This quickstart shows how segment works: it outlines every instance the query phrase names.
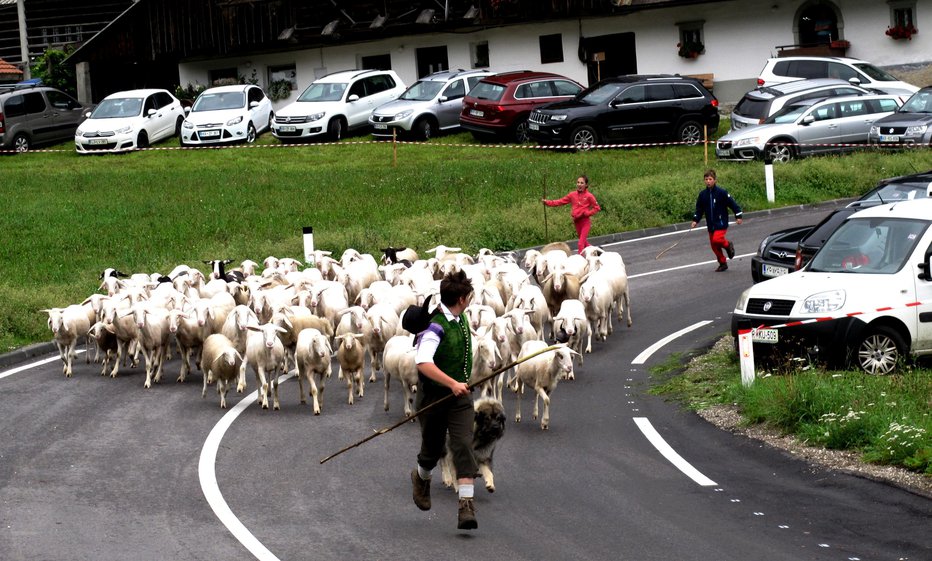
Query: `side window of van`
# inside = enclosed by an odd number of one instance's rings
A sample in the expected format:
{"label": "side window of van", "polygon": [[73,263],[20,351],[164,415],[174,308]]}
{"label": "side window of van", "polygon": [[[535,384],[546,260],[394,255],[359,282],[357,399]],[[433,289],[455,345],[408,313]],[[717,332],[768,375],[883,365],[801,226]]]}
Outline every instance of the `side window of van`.
{"label": "side window of van", "polygon": [[80,107],[80,105],[76,100],[61,92],[52,90],[46,91],[46,95],[51,106],[57,109],[68,110],[74,109]]}
{"label": "side window of van", "polygon": [[448,100],[458,99],[464,97],[465,93],[464,81],[461,79],[457,79],[448,85],[442,94],[448,98]]}
{"label": "side window of van", "polygon": [[646,96],[648,101],[668,101],[674,98],[673,86],[669,84],[653,84],[647,86],[647,92]]}
{"label": "side window of van", "polygon": [[824,61],[810,60],[802,60],[798,61],[794,61],[790,64],[791,76],[806,78],[823,78],[827,76],[827,63]]}
{"label": "side window of van", "polygon": [[357,95],[360,99],[366,97],[365,84],[365,80],[359,80],[351,86],[349,91],[348,96]]}
{"label": "side window of van", "polygon": [[863,82],[866,80],[854,70],[848,66],[838,63],[830,62],[828,65],[828,77],[831,78],[844,80],[848,80],[852,78],[857,78]]}
{"label": "side window of van", "polygon": [[28,114],[43,113],[46,109],[46,103],[44,98],[40,92],[32,92],[24,94],[24,101],[25,113]]}
{"label": "side window of van", "polygon": [[565,80],[554,80],[552,84],[557,96],[574,96],[581,91],[578,85]]}
{"label": "side window of van", "polygon": [[16,95],[8,98],[3,107],[3,112],[7,118],[17,117],[25,115],[25,101],[23,95]]}
{"label": "side window of van", "polygon": [[640,103],[645,101],[645,86],[632,86],[624,91],[619,98],[620,102],[626,104]]}
{"label": "side window of van", "polygon": [[816,108],[812,113],[816,121],[822,121],[838,118],[837,104],[831,103]]}
{"label": "side window of van", "polygon": [[884,99],[874,100],[870,100],[871,113],[875,113],[890,112],[895,111],[898,107],[896,103],[893,99],[885,98]]}

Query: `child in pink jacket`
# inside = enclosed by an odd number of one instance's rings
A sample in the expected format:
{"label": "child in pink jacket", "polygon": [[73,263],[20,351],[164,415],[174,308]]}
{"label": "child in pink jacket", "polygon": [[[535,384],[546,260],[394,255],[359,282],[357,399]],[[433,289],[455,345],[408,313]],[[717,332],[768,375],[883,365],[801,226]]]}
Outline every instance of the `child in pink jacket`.
{"label": "child in pink jacket", "polygon": [[588,246],[587,238],[591,225],[590,217],[600,211],[601,209],[594,195],[588,191],[589,181],[588,176],[582,175],[576,179],[576,190],[557,200],[549,200],[542,198],[541,202],[548,206],[554,206],[571,205],[571,215],[579,238],[578,243],[578,250],[581,255],[584,248]]}

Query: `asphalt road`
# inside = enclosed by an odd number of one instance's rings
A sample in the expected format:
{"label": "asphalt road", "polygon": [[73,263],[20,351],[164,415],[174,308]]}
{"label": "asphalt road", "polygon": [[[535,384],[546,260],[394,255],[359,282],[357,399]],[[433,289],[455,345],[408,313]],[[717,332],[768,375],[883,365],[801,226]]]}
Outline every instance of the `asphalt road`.
{"label": "asphalt road", "polygon": [[[811,467],[787,454],[719,430],[678,406],[647,394],[650,367],[673,354],[708,345],[729,330],[730,314],[739,293],[750,284],[750,256],[766,233],[794,225],[814,223],[827,211],[823,208],[749,217],[728,233],[739,251],[728,272],[717,274],[704,229],[626,239],[607,247],[624,255],[630,278],[634,326],[628,329],[616,321],[614,336],[595,346],[573,381],[561,382],[553,394],[550,431],[544,432],[530,414],[532,403],[525,397],[522,423],[513,423],[514,394],[505,395],[509,423],[495,456],[496,493],[488,494],[477,479],[478,531],[456,531],[456,494],[441,487],[435,472],[433,509],[423,513],[412,504],[409,477],[419,443],[416,424],[409,424],[321,465],[320,459],[402,418],[401,388],[392,386],[390,412],[382,410],[382,383],[368,384],[364,399],[348,406],[345,387],[334,377],[328,383],[321,417],[300,404],[295,380],[281,384],[282,411],[261,411],[249,396],[233,396],[224,412],[213,389],[201,400],[199,373],[177,385],[178,359],[169,363],[162,383],[145,391],[143,368],[123,370],[117,380],[98,376],[99,367],[79,359],[72,379],[63,378],[59,360],[20,371],[0,370],[0,416],[4,434],[0,449],[0,560],[426,559],[591,560],[915,560],[932,559],[932,501],[885,484]],[[645,435],[651,428],[680,457],[678,468]],[[649,352],[651,346],[682,329],[686,332]],[[654,256],[678,239],[683,241],[658,260]]]}

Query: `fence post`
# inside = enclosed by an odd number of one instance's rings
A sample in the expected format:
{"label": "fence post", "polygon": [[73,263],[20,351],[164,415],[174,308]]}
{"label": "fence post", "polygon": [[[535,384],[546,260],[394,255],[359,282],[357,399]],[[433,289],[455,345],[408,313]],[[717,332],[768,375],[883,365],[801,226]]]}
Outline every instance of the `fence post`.
{"label": "fence post", "polygon": [[703,124],[704,146],[704,162],[705,166],[704,167],[708,168],[708,126]]}
{"label": "fence post", "polygon": [[303,237],[305,260],[306,263],[316,266],[314,255],[313,228],[312,226],[304,226],[302,230],[303,232]]}
{"label": "fence post", "polygon": [[775,202],[774,180],[773,173],[773,160],[768,156],[764,159],[765,165],[765,174],[766,194],[768,202],[773,203]]}
{"label": "fence post", "polygon": [[753,348],[752,335],[753,329],[750,327],[749,322],[743,321],[738,327],[738,348],[741,376],[743,386],[748,387],[752,385],[755,378]]}
{"label": "fence post", "polygon": [[392,167],[397,167],[397,128],[393,128],[392,133],[392,142],[393,152]]}

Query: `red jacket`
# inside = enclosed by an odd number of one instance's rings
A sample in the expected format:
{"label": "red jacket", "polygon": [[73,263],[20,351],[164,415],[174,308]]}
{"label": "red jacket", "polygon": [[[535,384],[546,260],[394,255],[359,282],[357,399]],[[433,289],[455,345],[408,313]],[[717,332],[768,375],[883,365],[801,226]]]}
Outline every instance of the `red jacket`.
{"label": "red jacket", "polygon": [[587,191],[580,193],[574,190],[570,192],[562,198],[555,200],[545,200],[546,206],[561,206],[567,204],[572,204],[571,215],[574,221],[589,217],[600,211],[601,209],[594,196],[591,192]]}

